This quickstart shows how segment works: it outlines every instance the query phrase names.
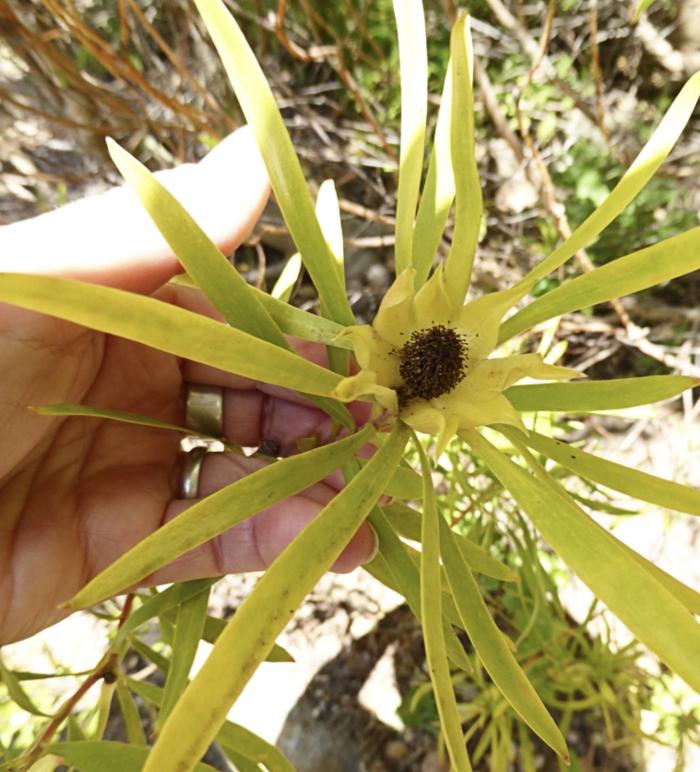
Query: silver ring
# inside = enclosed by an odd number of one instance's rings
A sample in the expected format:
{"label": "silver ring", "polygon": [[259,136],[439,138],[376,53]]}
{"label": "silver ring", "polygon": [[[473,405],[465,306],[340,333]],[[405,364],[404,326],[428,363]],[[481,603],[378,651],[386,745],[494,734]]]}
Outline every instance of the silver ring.
{"label": "silver ring", "polygon": [[189,429],[202,434],[206,434],[219,438],[223,436],[223,388],[215,386],[196,384],[186,384],[186,401],[185,424]]}
{"label": "silver ring", "polygon": [[[185,425],[194,432],[218,438],[223,437],[223,391],[222,387],[186,383],[185,408]],[[198,499],[202,464],[205,457],[217,443],[205,438],[190,438],[183,441],[185,448],[190,447],[185,454],[180,485],[180,497],[184,499]]]}
{"label": "silver ring", "polygon": [[199,496],[200,475],[203,462],[208,450],[207,446],[203,445],[199,445],[189,450],[185,455],[180,487],[180,497],[183,499],[197,499]]}

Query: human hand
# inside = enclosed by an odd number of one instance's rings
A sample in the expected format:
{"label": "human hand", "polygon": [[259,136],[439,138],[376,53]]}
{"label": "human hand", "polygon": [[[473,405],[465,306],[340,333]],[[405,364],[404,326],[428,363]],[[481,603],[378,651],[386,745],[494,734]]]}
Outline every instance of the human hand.
{"label": "human hand", "polygon": [[[31,413],[27,407],[56,403],[80,403],[145,415],[184,426],[184,385],[192,382],[224,387],[224,433],[231,442],[254,447],[266,438],[287,449],[311,433],[325,440],[331,431],[328,418],[290,393],[47,316],[0,303],[0,548],[0,645],[26,637],[66,616],[56,607],[136,543],[195,502],[178,499],[182,467],[179,436],[162,430],[83,417],[49,418]],[[170,284],[163,286],[181,267],[133,195],[124,187],[0,229],[0,270],[58,275],[148,294],[200,313],[218,316],[198,290]],[[197,165],[187,165],[158,175],[227,254],[245,238],[262,211],[268,194],[267,176],[249,130],[243,129],[228,137]],[[155,573],[144,584],[165,583],[241,571],[264,569],[335,494],[341,481],[335,476],[252,517]],[[201,471],[199,493],[203,497],[247,474],[264,462],[227,454],[207,454]],[[370,558],[376,542],[365,524],[344,550],[333,569],[346,572]],[[313,358],[320,352],[300,343],[300,352]]]}

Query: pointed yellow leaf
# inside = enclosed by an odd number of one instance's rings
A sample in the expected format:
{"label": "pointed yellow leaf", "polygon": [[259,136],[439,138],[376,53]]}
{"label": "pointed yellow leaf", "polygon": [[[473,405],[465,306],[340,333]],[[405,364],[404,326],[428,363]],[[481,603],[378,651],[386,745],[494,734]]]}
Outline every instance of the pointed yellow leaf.
{"label": "pointed yellow leaf", "polygon": [[452,105],[450,138],[452,163],[455,186],[455,228],[445,268],[445,276],[453,304],[462,304],[469,286],[480,227],[483,207],[481,188],[475,154],[474,115],[473,110],[473,51],[471,39],[469,16],[461,9],[451,35],[450,49],[453,68],[452,75]]}
{"label": "pointed yellow leaf", "polygon": [[425,452],[414,433],[414,444],[419,456],[423,481],[423,510],[421,534],[420,585],[422,628],[429,674],[432,684],[442,730],[453,767],[459,770],[471,770],[448,663],[442,621],[442,589],[440,555],[440,528],[442,517],[438,510],[436,494],[432,484],[431,469]]}
{"label": "pointed yellow leaf", "polygon": [[189,770],[202,755],[219,730],[229,709],[300,603],[325,571],[329,569],[376,502],[401,459],[407,437],[406,430],[397,425],[387,441],[361,470],[304,529],[270,566],[219,637],[209,657],[174,709],[151,753],[143,772],[161,772],[164,768]]}
{"label": "pointed yellow leaf", "polygon": [[423,165],[427,111],[427,96],[428,70],[424,13],[422,0],[394,0],[393,4],[398,33],[400,65],[401,99],[401,139],[396,218],[395,263],[397,275],[410,266],[412,261],[414,221]]}
{"label": "pointed yellow leaf", "polygon": [[324,314],[343,324],[352,324],[354,319],[330,251],[321,231],[302,169],[272,92],[254,54],[237,23],[221,0],[194,0],[212,38],[247,121],[251,127],[267,169],[272,187],[286,223],[319,295]]}
{"label": "pointed yellow leaf", "polygon": [[71,608],[86,607],[126,589],[186,552],[205,542],[257,512],[302,490],[326,476],[354,454],[368,439],[373,429],[369,425],[362,430],[343,439],[300,455],[290,457],[261,468],[194,504],[183,513],[152,533],[100,573],[75,595],[67,605]]}

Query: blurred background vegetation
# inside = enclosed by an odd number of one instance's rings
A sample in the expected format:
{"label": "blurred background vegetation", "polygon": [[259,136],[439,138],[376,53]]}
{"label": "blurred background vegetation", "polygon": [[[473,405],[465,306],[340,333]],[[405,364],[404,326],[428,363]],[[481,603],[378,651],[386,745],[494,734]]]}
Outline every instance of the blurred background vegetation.
{"label": "blurred background vegetation", "polygon": [[[687,76],[700,67],[700,1],[658,0],[635,22],[635,3],[609,0],[473,0],[425,0],[430,62],[431,118],[433,122],[447,62],[450,22],[460,5],[471,11],[476,57],[477,141],[486,212],[477,265],[477,285],[485,291],[509,284],[555,245],[600,203],[638,151]],[[112,136],[154,169],[196,159],[241,122],[241,115],[191,0],[0,0],[0,224],[22,219],[119,182],[104,149],[104,136]],[[391,0],[228,0],[274,89],[312,188],[330,176],[336,183],[344,219],[349,294],[358,318],[369,320],[391,279],[392,235],[400,101],[398,54]],[[459,483],[446,475],[441,495],[447,506],[461,508],[468,534],[522,574],[518,585],[482,580],[494,613],[519,647],[519,656],[539,691],[567,731],[583,738],[574,750],[583,769],[644,769],[639,746],[644,734],[679,751],[677,766],[683,768],[683,746],[699,739],[700,715],[668,673],[640,666],[638,645],[613,646],[603,621],[594,634],[585,625],[603,617],[594,605],[576,622],[558,599],[567,572],[530,532],[496,482],[475,461]],[[541,329],[524,345],[600,377],[680,372],[700,376],[700,277],[697,272],[650,291],[567,318],[556,328]],[[535,289],[540,295],[566,278],[697,224],[699,208],[700,117],[695,117],[661,172],[594,245]],[[540,768],[542,758],[523,727],[477,667],[472,678],[461,675],[458,688],[477,768],[506,770],[517,742],[521,769]],[[251,282],[270,288],[293,249],[273,202],[253,235],[232,259]],[[405,681],[400,716],[408,730],[417,729],[434,745],[435,709],[419,655]],[[28,744],[43,719],[39,716],[17,727],[12,699],[0,690],[0,740],[10,755]],[[568,439],[610,435],[621,420],[563,423],[558,427]],[[581,490],[578,497],[591,511],[622,519],[630,513],[597,490]],[[424,757],[393,749],[395,758],[375,769],[420,769]],[[97,721],[99,706],[77,714],[71,731],[78,735]],[[302,277],[292,301],[313,309],[313,293]],[[697,402],[691,395],[679,409],[697,418]],[[53,694],[39,698],[45,711],[58,704]],[[401,624],[406,647],[416,637]],[[374,663],[384,649],[374,641]]]}
{"label": "blurred background vegetation", "polygon": [[[477,57],[478,147],[487,213],[476,280],[486,289],[518,276],[596,207],[632,159],[685,78],[699,65],[700,7],[697,0],[658,0],[638,22],[632,21],[636,4],[605,0],[521,1],[480,0],[469,3]],[[153,168],[197,158],[241,121],[237,106],[192,3],[187,0],[0,0],[0,158],[0,222],[20,219],[118,180],[105,153],[104,136],[112,135]],[[343,0],[334,4],[308,0],[231,0],[226,4],[236,13],[276,93],[312,185],[334,178],[345,216],[350,286],[359,316],[370,316],[388,282],[391,260],[399,102],[398,55],[391,0]],[[691,227],[697,220],[700,198],[693,171],[700,149],[697,119],[660,173],[602,237],[564,271],[577,272]],[[248,249],[238,256],[239,266],[255,283],[271,286],[291,248],[281,222],[271,208]],[[654,309],[634,299],[638,326],[671,318],[658,342],[676,344],[686,340],[677,304],[700,290],[696,274],[655,291]],[[426,0],[433,120],[447,61],[449,27],[458,5],[454,0]],[[664,372],[676,363],[645,342],[630,355],[610,339],[604,360],[639,373]],[[631,329],[623,305],[598,309],[598,315]],[[537,294],[555,287],[565,274],[560,273],[539,283]],[[302,285],[297,301],[311,297]]]}

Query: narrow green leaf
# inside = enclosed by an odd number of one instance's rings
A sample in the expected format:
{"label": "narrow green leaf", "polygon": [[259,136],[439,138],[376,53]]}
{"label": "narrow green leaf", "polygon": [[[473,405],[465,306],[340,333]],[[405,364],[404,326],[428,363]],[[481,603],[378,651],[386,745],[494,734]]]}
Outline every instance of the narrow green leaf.
{"label": "narrow green leaf", "polygon": [[[403,499],[420,499],[422,496],[422,481],[420,476],[404,462],[397,468],[384,493],[388,496]],[[357,460],[363,466],[366,464],[368,459],[361,458]]]}
{"label": "narrow green leaf", "polygon": [[356,433],[331,444],[275,462],[259,469],[197,503],[140,542],[95,577],[66,604],[69,608],[86,607],[135,584],[180,555],[212,538],[248,517],[306,488],[324,477],[353,455],[367,440],[373,430],[370,425]]}
{"label": "narrow green leaf", "polygon": [[394,0],[393,6],[397,27],[399,48],[401,93],[401,140],[396,215],[395,266],[397,275],[412,264],[414,221],[423,165],[427,111],[427,96],[428,70],[424,10],[422,0]]}
{"label": "narrow green leaf", "polygon": [[216,741],[225,749],[233,749],[245,757],[265,766],[268,772],[294,772],[294,768],[279,750],[243,726],[227,721],[221,728],[216,737]]}
{"label": "narrow green leaf", "polygon": [[[700,514],[700,491],[673,483],[585,453],[561,442],[531,432],[524,441],[529,446],[585,477],[606,486],[643,500],[668,508],[693,514]],[[692,613],[700,615],[700,593],[684,584],[662,570],[622,543],[618,541],[619,546],[644,567]],[[505,427],[500,427],[501,432],[513,439],[520,440],[519,435],[514,435]]]}
{"label": "narrow green leaf", "polygon": [[86,405],[64,403],[52,404],[29,408],[38,414],[47,416],[80,417],[87,417],[110,420],[135,425],[179,432],[189,436],[197,436],[212,439],[211,435],[196,432],[189,428],[161,421],[147,416],[104,408],[94,407]]}
{"label": "narrow green leaf", "polygon": [[[517,573],[493,557],[483,548],[466,537],[455,533],[455,540],[464,558],[472,570],[500,581],[520,581]],[[421,514],[416,510],[397,502],[394,502],[382,508],[393,528],[403,537],[415,541],[421,541]]]}
{"label": "narrow green leaf", "polygon": [[126,732],[129,745],[146,746],[146,739],[140,715],[136,704],[123,676],[117,680],[116,687],[116,693]]}
{"label": "narrow green leaf", "polygon": [[689,587],[658,567],[626,545],[596,523],[599,529],[614,539],[619,547],[638,563],[661,584],[682,604],[693,614],[700,615],[700,592]]}
{"label": "narrow green leaf", "polygon": [[576,251],[590,244],[603,229],[632,201],[653,175],[673,147],[693,112],[700,93],[700,71],[689,79],[673,101],[662,120],[633,163],[605,200],[558,248],[526,275],[519,285],[528,288],[532,287],[537,281],[556,269],[569,259]]}
{"label": "narrow green leaf", "polygon": [[344,258],[344,247],[341,216],[337,194],[333,180],[326,178],[319,187],[316,204],[316,213],[323,236],[333,257],[340,281],[345,289]]}
{"label": "narrow green leaf", "polygon": [[536,478],[515,464],[474,430],[469,430],[464,436],[524,510],[545,539],[576,574],[623,622],[633,634],[693,688],[700,691],[700,660],[696,655],[700,649],[700,627],[679,600],[636,560],[606,531],[595,524],[537,464],[529,461]]}
{"label": "narrow green leaf", "polygon": [[88,675],[92,673],[92,668],[84,671],[71,671],[55,673],[33,672],[14,670],[12,671],[16,677],[20,682],[71,677],[78,677]]}
{"label": "narrow green leaf", "polygon": [[[615,516],[628,517],[634,516],[639,514],[639,510],[625,508],[611,504],[606,500],[596,499],[569,491],[569,495],[577,502],[584,505],[587,510]],[[554,469],[550,472],[555,479],[561,479],[561,470]]]}
{"label": "narrow green leaf", "polygon": [[555,440],[535,432],[529,432],[526,436],[514,435],[506,427],[501,427],[502,432],[510,438],[516,436],[532,448],[581,476],[612,489],[633,497],[659,506],[694,515],[700,515],[700,490],[686,486],[598,457],[559,440]]}
{"label": "narrow green leaf", "polygon": [[[369,520],[379,538],[379,553],[373,562],[364,566],[366,570],[388,586],[403,595],[416,618],[421,621],[420,580],[417,564],[413,562],[407,547],[401,541],[381,509],[377,506],[371,513]],[[466,672],[471,672],[471,665],[460,642],[444,614],[442,622],[446,644],[447,654],[454,665]]]}
{"label": "narrow green leaf", "polygon": [[[335,266],[344,291],[345,290],[344,255],[343,235],[340,210],[337,195],[333,181],[327,178],[321,185],[319,189],[316,204],[316,213],[322,232],[334,261]],[[349,354],[330,345],[327,349],[328,362],[331,369],[335,372],[345,375],[349,375]]]}
{"label": "narrow green leaf", "polygon": [[407,466],[400,466],[396,471],[385,492],[386,496],[409,500],[422,498],[421,478],[411,469]]}
{"label": "narrow green leaf", "polygon": [[[192,435],[197,433],[186,429],[136,415],[104,409],[102,411],[84,406],[54,405],[37,408],[37,412],[48,415],[88,415],[124,421],[130,423],[146,425],[161,428],[167,428],[185,432]],[[333,399],[304,394],[314,404],[342,425],[351,429],[354,425],[352,417],[345,406]],[[283,339],[285,349],[292,353],[292,347]],[[343,328],[335,325],[329,334],[339,334],[334,330]],[[258,296],[267,297],[262,292]],[[185,282],[174,282],[180,284],[188,284]],[[319,318],[307,315],[313,319]]]}
{"label": "narrow green leaf", "polygon": [[298,159],[271,90],[259,65],[239,26],[220,0],[194,0],[204,21],[225,68],[242,110],[253,132],[265,163],[274,193],[286,223],[319,295],[325,315],[343,324],[354,324],[354,318],[338,275],[334,261],[320,228],[306,182]]}
{"label": "narrow green leaf", "polygon": [[230,325],[283,348],[291,348],[273,320],[251,291],[247,283],[181,204],[147,168],[114,141],[108,138],[107,145],[111,158],[124,178],[136,193],[147,212],[189,275]]}
{"label": "narrow green leaf", "polygon": [[432,482],[431,469],[424,450],[414,433],[413,438],[420,459],[423,482],[423,512],[421,534],[422,549],[420,563],[420,589],[422,625],[428,668],[444,738],[453,767],[458,770],[472,770],[467,753],[465,740],[459,716],[448,663],[442,621],[442,587],[440,557],[440,522],[442,518],[438,510],[436,497]]}
{"label": "narrow green leaf", "polygon": [[241,754],[230,748],[223,748],[222,750],[237,772],[261,772],[261,767],[255,762],[251,761]]}
{"label": "narrow green leaf", "polygon": [[189,675],[199,644],[202,639],[207,612],[210,590],[206,585],[199,593],[182,602],[178,607],[175,622],[175,633],[172,645],[172,654],[165,684],[161,706],[156,725],[157,732],[159,731],[188,683]]}
{"label": "narrow green leaf", "polygon": [[[160,638],[163,643],[169,646],[171,645],[174,637],[174,623],[172,620],[172,616],[170,613],[167,613],[159,615],[158,620],[160,631]],[[165,659],[166,667],[163,669],[159,663],[159,666],[166,674],[169,667],[169,660]]]}
{"label": "narrow green leaf", "polygon": [[[131,636],[129,641],[132,648],[139,653],[146,661],[155,665],[162,673],[167,674],[169,666],[169,662],[166,657],[157,652],[135,636]],[[161,623],[161,638],[165,643],[169,637],[164,634],[163,626]]]}
{"label": "narrow green leaf", "polygon": [[80,725],[78,720],[76,714],[71,714],[67,719],[65,731],[65,740],[68,741],[84,740],[88,739],[87,734]]}
{"label": "narrow green leaf", "polygon": [[[279,327],[285,334],[294,336],[310,341],[333,345],[338,348],[352,350],[352,343],[346,339],[335,340],[345,327],[331,320],[303,310],[250,285],[250,289],[256,296]],[[170,280],[171,284],[194,287],[194,282],[185,274],[179,274]],[[292,261],[293,255],[288,264]]]}
{"label": "narrow green leaf", "polygon": [[[211,616],[207,616],[204,627],[202,639],[213,644],[226,627],[227,620]],[[265,660],[267,662],[292,663],[295,661],[291,654],[280,645],[274,644],[271,649]]]}
{"label": "narrow green leaf", "polygon": [[416,218],[413,241],[413,265],[416,270],[415,285],[416,292],[425,283],[441,241],[455,194],[455,183],[452,168],[450,141],[452,106],[452,63],[450,59],[447,69],[434,134],[433,145],[424,187],[420,201]]}
{"label": "narrow green leaf", "polygon": [[640,19],[641,15],[645,12],[647,8],[651,6],[654,0],[638,0],[633,19],[635,23]]}
{"label": "narrow green leaf", "polygon": [[478,656],[491,678],[508,702],[528,726],[567,763],[569,758],[566,742],[553,719],[515,658],[504,637],[491,616],[469,567],[458,547],[453,534],[443,519],[440,524],[442,554],[449,585],[463,624]]}
{"label": "narrow green leaf", "polygon": [[141,697],[149,703],[157,707],[161,705],[163,693],[163,688],[154,684],[149,681],[135,679],[131,677],[126,677],[126,684],[130,690]]}
{"label": "narrow green leaf", "polygon": [[[52,406],[44,406],[37,409],[37,412],[49,415],[80,415],[119,420],[129,423],[145,425],[161,428],[166,428],[183,431],[183,428],[161,422],[138,415],[104,409],[91,408],[86,406],[64,405],[56,405]],[[350,428],[354,428],[354,422],[347,408],[342,404],[333,399],[324,397],[316,396],[300,391],[304,395],[320,409],[324,411],[336,421],[343,426]],[[150,331],[151,335],[154,331],[164,341],[162,331],[157,329],[162,321],[157,319],[155,324]],[[297,363],[302,362],[310,363],[306,360],[293,353],[288,346],[290,357],[295,357]],[[249,350],[256,345],[253,338],[250,338],[247,343]],[[163,350],[167,350],[167,344],[163,343],[159,344],[153,343],[154,346],[162,348]],[[128,298],[132,298],[141,297],[129,293],[125,293]],[[16,301],[17,305],[26,305],[24,299]],[[108,328],[109,322],[105,321],[106,326],[103,331],[110,332],[111,328]],[[90,326],[87,320],[87,316],[83,316],[83,323]],[[283,380],[278,378],[280,385],[289,385],[289,383],[284,384]],[[103,313],[105,319],[109,318],[110,312],[108,308],[106,317]],[[160,305],[166,308],[176,308],[165,304]],[[188,434],[198,434],[189,430],[184,430]],[[237,446],[226,443],[230,448],[236,448]],[[223,325],[219,325],[219,328],[230,329],[234,328],[228,328]],[[202,340],[207,341],[203,338],[196,344],[201,346]],[[62,315],[58,311],[54,311],[54,315]],[[72,318],[64,314],[62,318]],[[207,319],[199,315],[194,315],[202,319]],[[175,353],[177,353],[177,349],[170,349]],[[91,292],[94,285],[89,285]],[[148,330],[148,323],[143,327]],[[125,332],[124,337],[130,337]],[[131,325],[130,329],[134,329],[134,325]],[[196,337],[192,335],[192,341]],[[147,342],[145,339],[140,342]],[[116,299],[112,297],[112,302]],[[182,323],[182,318],[178,317]],[[184,311],[185,314],[191,313]],[[138,339],[137,336],[132,339]]]}
{"label": "narrow green leaf", "polygon": [[501,328],[500,337],[501,342],[540,322],[568,312],[584,308],[651,287],[700,268],[700,226],[612,261],[603,266],[570,280],[535,300],[504,322]]}
{"label": "narrow green leaf", "polygon": [[676,397],[684,391],[698,385],[699,381],[694,378],[682,376],[646,376],[634,378],[612,379],[601,381],[578,381],[562,383],[532,384],[512,386],[505,391],[505,395],[517,411],[540,411],[591,412],[605,410],[614,410],[649,404]]}
{"label": "narrow green leaf", "polygon": [[353,345],[347,339],[336,340],[337,336],[343,331],[344,327],[332,321],[308,312],[283,302],[253,287],[254,292],[275,321],[286,334],[291,335],[307,340],[332,345],[337,348],[351,350]]}
{"label": "narrow green leaf", "polygon": [[[445,631],[449,630],[451,626],[461,628],[461,620],[450,592],[446,577],[443,571],[442,580],[442,610],[445,623]],[[404,550],[414,565],[419,582],[421,553],[420,551],[407,544],[403,544]],[[446,639],[448,634],[446,633]]]}
{"label": "narrow green leaf", "polygon": [[260,381],[326,397],[340,381],[339,376],[292,353],[214,320],[155,299],[116,289],[72,280],[46,276],[0,273],[0,301],[61,318],[84,326],[139,342],[166,352]]}
{"label": "narrow green leaf", "polygon": [[302,264],[301,257],[297,251],[285,263],[284,267],[270,293],[271,297],[286,303],[290,298],[300,274]]}
{"label": "narrow green leaf", "polygon": [[[381,544],[379,550],[371,562],[364,565],[361,567],[374,578],[382,583],[390,589],[405,597],[405,593],[402,592],[399,583],[393,573],[386,558],[382,553]],[[419,620],[419,615],[414,612],[414,616]]]}
{"label": "narrow green leaf", "polygon": [[9,696],[15,704],[32,715],[41,716],[47,716],[48,714],[41,711],[34,703],[24,689],[16,675],[11,669],[7,668],[0,656],[0,679],[4,684],[7,690]]}
{"label": "narrow green leaf", "polygon": [[[95,724],[91,728],[90,735],[90,739],[97,740],[101,740],[106,730],[107,724],[112,708],[114,695],[116,690],[116,683],[109,683],[103,680],[99,687],[99,694],[97,702],[97,708]],[[74,736],[71,740],[78,739]]]}
{"label": "narrow green leaf", "polygon": [[483,206],[481,189],[475,154],[475,147],[472,80],[473,76],[473,54],[469,16],[461,9],[451,35],[450,48],[453,67],[452,78],[452,105],[450,138],[452,166],[455,184],[455,223],[452,241],[445,268],[446,286],[455,305],[463,304],[470,281],[474,257],[478,241]]}
{"label": "narrow green leaf", "polygon": [[151,619],[178,607],[183,603],[210,587],[216,582],[218,578],[207,578],[193,581],[176,583],[152,596],[132,611],[120,627],[112,642],[111,650],[116,650],[128,635]]}
{"label": "narrow green leaf", "polygon": [[[81,772],[141,772],[148,757],[149,748],[111,741],[75,741],[54,743],[46,747],[48,751],[62,757],[65,765],[77,768]],[[197,772],[216,772],[215,768],[202,762],[196,762],[189,768]],[[160,769],[175,769],[167,766]]]}
{"label": "narrow green leaf", "polygon": [[189,770],[219,730],[228,711],[259,664],[269,652],[275,638],[287,623],[301,601],[322,575],[329,569],[376,502],[401,458],[406,441],[406,430],[397,424],[390,437],[366,465],[303,530],[270,566],[219,637],[208,659],[186,690],[167,721],[143,771],[158,772],[165,768]]}
{"label": "narrow green leaf", "polygon": [[[26,772],[55,772],[55,770],[61,766],[61,758],[53,754],[43,756],[28,768]],[[10,761],[6,764],[0,764],[0,772],[12,772],[12,762]]]}
{"label": "narrow green leaf", "polygon": [[[293,772],[293,768],[281,752],[262,738],[256,735],[245,727],[230,721],[226,721],[215,737],[216,742],[228,751],[234,749],[242,756],[256,763],[264,764],[268,772]],[[138,694],[154,705],[158,706],[162,703],[163,689],[151,683],[128,678],[127,682],[131,690]]]}

